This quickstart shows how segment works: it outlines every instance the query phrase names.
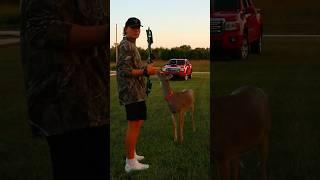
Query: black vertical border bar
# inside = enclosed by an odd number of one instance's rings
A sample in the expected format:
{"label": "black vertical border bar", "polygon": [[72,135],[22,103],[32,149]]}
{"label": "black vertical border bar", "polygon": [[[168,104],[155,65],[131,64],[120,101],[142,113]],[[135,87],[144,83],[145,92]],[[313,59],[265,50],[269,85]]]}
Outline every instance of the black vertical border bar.
{"label": "black vertical border bar", "polygon": [[211,37],[211,15],[213,11],[213,6],[214,0],[210,0],[210,27],[209,25],[210,31],[210,160],[209,179],[211,179],[213,180],[214,172],[214,153],[213,148],[214,150],[213,143],[213,136],[214,132],[213,131],[214,127],[213,122],[214,121],[213,117],[213,98],[214,80],[214,66],[213,53]]}
{"label": "black vertical border bar", "polygon": [[106,58],[107,64],[106,62],[107,68],[107,72],[106,77],[108,81],[107,88],[107,102],[108,100],[107,107],[107,123],[108,121],[107,128],[107,136],[108,142],[106,142],[107,144],[107,176],[110,180],[111,179],[110,174],[111,176],[110,169],[110,126],[110,58],[111,60],[110,53],[111,55],[110,50],[110,0],[102,0],[103,2],[104,15],[105,19],[105,23],[108,28],[107,28],[109,31],[108,35],[105,37],[107,38],[105,46]]}

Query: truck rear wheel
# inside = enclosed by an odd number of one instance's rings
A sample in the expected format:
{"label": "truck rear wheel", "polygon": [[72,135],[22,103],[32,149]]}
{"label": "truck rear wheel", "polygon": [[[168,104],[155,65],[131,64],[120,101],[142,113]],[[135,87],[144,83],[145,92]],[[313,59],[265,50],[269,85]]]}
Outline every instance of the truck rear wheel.
{"label": "truck rear wheel", "polygon": [[251,46],[252,47],[251,51],[256,54],[261,54],[262,52],[262,35],[259,35],[261,36],[257,39],[259,40],[254,41]]}
{"label": "truck rear wheel", "polygon": [[249,44],[248,40],[246,36],[243,37],[243,42],[241,48],[237,50],[236,54],[236,58],[241,59],[246,59],[248,58],[249,50]]}

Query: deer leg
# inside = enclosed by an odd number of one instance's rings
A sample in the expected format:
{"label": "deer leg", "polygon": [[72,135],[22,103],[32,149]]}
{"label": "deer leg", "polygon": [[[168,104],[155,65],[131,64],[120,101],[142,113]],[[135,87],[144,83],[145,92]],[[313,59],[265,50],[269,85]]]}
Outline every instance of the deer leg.
{"label": "deer leg", "polygon": [[183,132],[184,124],[185,112],[181,111],[179,114],[179,128],[180,132],[179,130],[180,136],[180,141],[182,144],[183,140]]}
{"label": "deer leg", "polygon": [[259,147],[260,159],[261,163],[260,164],[261,180],[267,180],[267,166],[268,150],[269,146],[268,141],[268,135],[265,135],[261,144]]}
{"label": "deer leg", "polygon": [[191,108],[191,116],[192,122],[193,132],[195,132],[195,127],[194,114],[194,105],[192,105]]}
{"label": "deer leg", "polygon": [[175,114],[172,114],[173,126],[173,128],[174,142],[178,141],[177,140],[177,126],[176,128],[177,124],[176,121]]}

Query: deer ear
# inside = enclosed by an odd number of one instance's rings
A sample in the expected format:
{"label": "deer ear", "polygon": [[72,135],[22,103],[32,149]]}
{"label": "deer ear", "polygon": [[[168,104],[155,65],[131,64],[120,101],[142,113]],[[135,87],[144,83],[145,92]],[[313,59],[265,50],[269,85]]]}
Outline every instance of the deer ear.
{"label": "deer ear", "polygon": [[171,79],[173,76],[174,75],[171,74],[167,75],[167,80]]}

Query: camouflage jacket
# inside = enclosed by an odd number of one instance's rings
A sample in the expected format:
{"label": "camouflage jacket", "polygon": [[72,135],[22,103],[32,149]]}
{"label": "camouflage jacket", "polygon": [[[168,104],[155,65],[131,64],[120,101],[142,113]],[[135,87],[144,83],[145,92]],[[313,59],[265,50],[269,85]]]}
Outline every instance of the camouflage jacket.
{"label": "camouflage jacket", "polygon": [[140,76],[136,77],[132,76],[131,73],[132,69],[142,69],[145,67],[142,62],[141,58],[135,43],[131,42],[124,37],[119,46],[119,59],[117,65],[117,78],[119,98],[121,105],[125,105],[137,102],[144,101],[146,98],[146,93],[145,80],[144,76]]}
{"label": "camouflage jacket", "polygon": [[105,125],[109,122],[109,65],[106,52],[106,47],[101,45],[87,48],[75,49],[66,49],[72,24],[85,25],[100,25],[107,24],[103,12],[102,0],[22,0],[21,9],[21,57],[25,76],[26,92],[30,121],[33,132],[37,134],[41,133],[47,136],[57,134],[63,133],[67,131],[89,127]]}

